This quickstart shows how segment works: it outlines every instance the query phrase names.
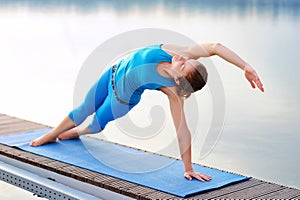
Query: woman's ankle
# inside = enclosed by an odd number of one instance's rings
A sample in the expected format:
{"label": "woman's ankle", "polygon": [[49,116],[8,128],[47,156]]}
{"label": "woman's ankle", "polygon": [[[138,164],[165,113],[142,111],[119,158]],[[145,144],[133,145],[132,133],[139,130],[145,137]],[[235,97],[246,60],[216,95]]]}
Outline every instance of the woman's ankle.
{"label": "woman's ankle", "polygon": [[75,139],[79,138],[79,136],[78,132],[76,128],[72,128],[74,129],[71,129],[60,134],[59,133],[58,139],[63,140],[68,140]]}

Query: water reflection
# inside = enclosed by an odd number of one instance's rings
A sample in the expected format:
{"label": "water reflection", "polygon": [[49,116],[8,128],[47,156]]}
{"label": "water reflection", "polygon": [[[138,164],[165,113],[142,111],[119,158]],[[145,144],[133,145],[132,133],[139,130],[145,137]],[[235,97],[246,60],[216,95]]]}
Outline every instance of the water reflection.
{"label": "water reflection", "polygon": [[214,15],[238,15],[242,17],[248,15],[248,14],[257,15],[261,17],[270,16],[275,19],[280,15],[285,15],[294,18],[300,16],[300,1],[296,0],[225,0],[227,1],[221,0],[188,0],[184,1],[180,0],[155,0],[150,3],[147,1],[133,0],[129,1],[125,0],[114,0],[110,1],[102,0],[100,1],[96,0],[85,2],[87,1],[50,1],[28,0],[13,0],[9,1],[0,1],[1,9],[6,8],[25,7],[31,10],[50,10],[72,12],[78,12],[84,14],[89,14],[92,12],[97,12],[102,9],[107,10],[114,10],[117,14],[124,15],[132,14],[132,11],[141,10],[147,12],[157,9],[162,9],[170,14],[175,15],[178,13],[201,13],[205,14],[208,13]]}

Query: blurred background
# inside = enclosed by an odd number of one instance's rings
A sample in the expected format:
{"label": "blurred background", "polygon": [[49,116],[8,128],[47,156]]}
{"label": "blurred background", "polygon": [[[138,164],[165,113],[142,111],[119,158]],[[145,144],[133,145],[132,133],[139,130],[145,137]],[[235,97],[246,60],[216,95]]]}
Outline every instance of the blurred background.
{"label": "blurred background", "polygon": [[[91,52],[108,39],[125,32],[143,28],[152,28],[172,30],[186,36],[199,43],[210,42],[219,42],[232,49],[253,66],[259,74],[265,86],[265,93],[252,89],[243,76],[242,71],[217,57],[209,58],[219,74],[223,84],[225,96],[225,119],[218,139],[207,156],[199,155],[204,144],[197,138],[193,143],[193,162],[293,187],[300,189],[299,130],[300,95],[299,80],[300,69],[299,65],[300,27],[300,1],[294,0],[214,0],[191,0],[181,1],[177,0],[131,1],[120,0],[108,1],[50,1],[9,0],[0,2],[0,113],[6,114],[55,127],[69,112],[73,107],[73,94],[75,82],[82,65]],[[109,140],[150,151],[155,151],[155,140],[148,144],[131,138],[118,131],[116,125],[111,123],[103,135]],[[211,115],[212,109],[205,110],[205,104],[200,103],[200,120]],[[195,95],[205,102],[210,98],[207,89]],[[135,118],[137,124],[151,123],[151,119]],[[166,126],[169,133],[175,138],[173,129]],[[158,143],[168,143],[167,139]],[[201,112],[201,105],[205,111]]]}

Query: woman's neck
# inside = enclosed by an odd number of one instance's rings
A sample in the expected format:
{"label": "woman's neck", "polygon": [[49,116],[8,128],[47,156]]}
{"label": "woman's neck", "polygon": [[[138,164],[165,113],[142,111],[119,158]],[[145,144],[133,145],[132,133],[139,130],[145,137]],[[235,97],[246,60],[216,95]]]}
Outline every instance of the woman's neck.
{"label": "woman's neck", "polygon": [[162,62],[157,65],[157,70],[160,75],[167,78],[173,78],[172,74],[170,73],[171,63],[167,62]]}

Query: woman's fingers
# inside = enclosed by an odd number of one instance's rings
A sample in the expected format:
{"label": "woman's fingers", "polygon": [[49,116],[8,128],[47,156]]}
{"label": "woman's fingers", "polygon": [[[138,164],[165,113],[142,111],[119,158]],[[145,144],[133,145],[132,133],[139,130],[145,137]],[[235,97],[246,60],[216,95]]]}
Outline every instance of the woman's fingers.
{"label": "woman's fingers", "polygon": [[207,175],[203,174],[198,175],[202,178],[201,179],[205,180],[206,181],[210,181],[211,179],[211,177]]}
{"label": "woman's fingers", "polygon": [[205,180],[199,173],[196,173],[192,176],[195,178],[201,181],[202,182],[206,181]]}
{"label": "woman's fingers", "polygon": [[184,175],[186,179],[191,180],[192,180],[192,177],[187,173],[184,174]]}
{"label": "woman's fingers", "polygon": [[256,85],[263,93],[264,91],[263,85],[262,83],[259,78],[259,77],[255,71],[251,67],[247,67],[246,69],[245,67],[245,74],[246,78],[249,82],[251,84],[252,88],[256,88]]}
{"label": "woman's fingers", "polygon": [[210,181],[211,179],[211,177],[207,175],[196,172],[187,172],[184,174],[185,178],[189,179],[187,180],[192,180],[194,178],[202,182],[206,181]]}
{"label": "woman's fingers", "polygon": [[255,82],[258,88],[263,92],[264,92],[263,84],[262,83],[258,77],[257,80]]}
{"label": "woman's fingers", "polygon": [[264,90],[263,85],[258,76],[254,71],[255,74],[254,79],[254,81],[255,83],[258,88],[263,92],[264,92]]}
{"label": "woman's fingers", "polygon": [[255,84],[254,84],[252,79],[248,78],[247,79],[251,85],[253,89],[254,87],[255,89]]}

